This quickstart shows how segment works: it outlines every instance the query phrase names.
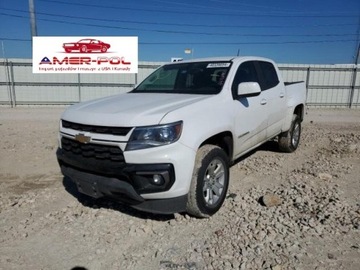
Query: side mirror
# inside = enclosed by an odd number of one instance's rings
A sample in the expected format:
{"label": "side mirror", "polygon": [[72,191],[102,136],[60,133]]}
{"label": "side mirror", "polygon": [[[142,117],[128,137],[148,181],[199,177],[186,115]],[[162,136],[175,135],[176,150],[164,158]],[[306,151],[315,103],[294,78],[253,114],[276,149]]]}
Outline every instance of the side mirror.
{"label": "side mirror", "polygon": [[237,95],[240,96],[255,96],[260,94],[261,93],[261,89],[259,84],[256,82],[243,82],[238,85]]}

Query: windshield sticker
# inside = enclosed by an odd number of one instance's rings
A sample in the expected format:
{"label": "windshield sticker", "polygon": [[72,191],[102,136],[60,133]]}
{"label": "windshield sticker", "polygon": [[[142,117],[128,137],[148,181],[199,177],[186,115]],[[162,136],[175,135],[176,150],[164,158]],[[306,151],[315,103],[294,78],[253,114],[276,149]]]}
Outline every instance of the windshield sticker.
{"label": "windshield sticker", "polygon": [[225,68],[229,67],[231,63],[209,63],[207,66],[207,68]]}

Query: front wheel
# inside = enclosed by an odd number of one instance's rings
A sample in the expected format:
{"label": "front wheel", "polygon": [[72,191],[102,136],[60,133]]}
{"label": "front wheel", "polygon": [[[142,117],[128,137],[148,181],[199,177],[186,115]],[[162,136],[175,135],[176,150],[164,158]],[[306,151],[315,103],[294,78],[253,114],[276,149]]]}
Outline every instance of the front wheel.
{"label": "front wheel", "polygon": [[295,151],[298,147],[300,141],[301,129],[301,121],[299,116],[294,114],[290,129],[286,132],[280,134],[279,137],[279,142],[278,140],[280,150],[284,152],[290,153]]}
{"label": "front wheel", "polygon": [[204,145],[197,152],[195,164],[190,190],[188,194],[187,211],[190,214],[197,217],[208,217],[214,214],[219,210],[223,203],[227,192],[229,181],[229,165],[228,158],[224,150],[217,146],[211,145]]}

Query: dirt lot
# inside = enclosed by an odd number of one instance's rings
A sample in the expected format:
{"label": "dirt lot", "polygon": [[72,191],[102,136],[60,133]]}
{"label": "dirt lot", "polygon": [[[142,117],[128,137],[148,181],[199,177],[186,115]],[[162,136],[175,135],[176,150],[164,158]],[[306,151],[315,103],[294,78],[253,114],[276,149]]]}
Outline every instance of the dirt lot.
{"label": "dirt lot", "polygon": [[[298,150],[292,154],[278,153],[275,142],[269,142],[236,163],[231,169],[231,182],[227,198],[222,210],[209,219],[197,219],[180,214],[166,216],[146,214],[116,203],[103,200],[95,201],[77,193],[69,180],[61,176],[55,157],[59,116],[65,108],[0,108],[0,269],[71,269],[77,266],[87,269],[299,269],[360,269],[360,110],[325,110],[309,109],[303,126],[302,141]],[[273,207],[263,206],[258,199],[268,193],[281,200],[281,204]]]}

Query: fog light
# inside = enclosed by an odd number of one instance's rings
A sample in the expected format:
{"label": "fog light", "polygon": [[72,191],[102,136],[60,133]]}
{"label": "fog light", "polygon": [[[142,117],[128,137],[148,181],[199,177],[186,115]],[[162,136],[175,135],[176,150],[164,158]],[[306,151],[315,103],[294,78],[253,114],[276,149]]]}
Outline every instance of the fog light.
{"label": "fog light", "polygon": [[157,174],[156,174],[154,175],[153,176],[153,180],[152,178],[153,182],[152,180],[153,184],[154,184],[159,186],[164,184],[164,179],[161,175]]}

